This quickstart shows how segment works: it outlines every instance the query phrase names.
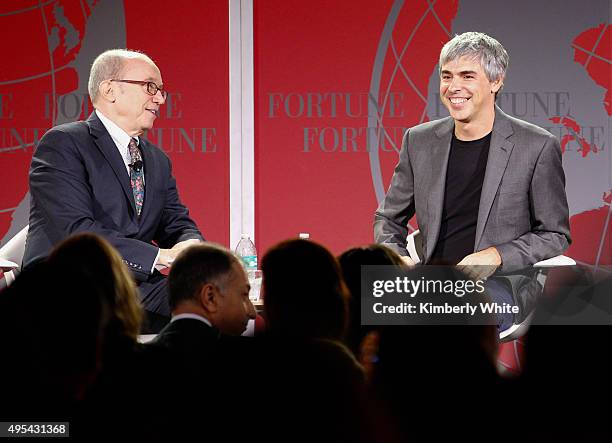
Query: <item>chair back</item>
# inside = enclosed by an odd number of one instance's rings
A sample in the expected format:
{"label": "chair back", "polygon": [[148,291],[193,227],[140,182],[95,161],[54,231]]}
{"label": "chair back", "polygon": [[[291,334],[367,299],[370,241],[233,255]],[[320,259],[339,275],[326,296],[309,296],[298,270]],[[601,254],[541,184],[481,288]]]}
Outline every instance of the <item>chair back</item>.
{"label": "chair back", "polygon": [[29,225],[27,225],[21,230],[5,244],[0,249],[0,268],[3,272],[4,276],[4,286],[8,286],[13,282],[21,267],[25,250],[25,246]]}

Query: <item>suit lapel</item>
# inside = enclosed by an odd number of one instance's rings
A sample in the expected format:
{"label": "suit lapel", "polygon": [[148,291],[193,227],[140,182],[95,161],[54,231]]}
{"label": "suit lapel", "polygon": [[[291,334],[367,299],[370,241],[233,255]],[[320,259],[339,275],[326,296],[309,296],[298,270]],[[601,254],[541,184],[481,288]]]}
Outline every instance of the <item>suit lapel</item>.
{"label": "suit lapel", "polygon": [[431,180],[428,191],[428,231],[426,244],[431,246],[427,251],[427,260],[432,256],[439,234],[444,202],[444,194],[448,162],[453,129],[454,125],[453,120],[449,117],[438,126],[435,131],[437,139],[432,139],[433,144],[430,149]]}
{"label": "suit lapel", "polygon": [[130,203],[134,214],[136,212],[134,198],[130,180],[125,167],[125,164],[115,144],[107,130],[94,112],[90,116],[87,121],[89,127],[90,133],[94,139],[95,143],[106,159],[113,170],[123,190],[126,197]]}
{"label": "suit lapel", "polygon": [[483,234],[485,225],[488,219],[494,199],[506,169],[514,144],[507,139],[513,134],[512,125],[506,115],[496,106],[494,111],[496,111],[485,175],[480,199],[476,231],[475,240],[475,251],[479,250],[479,244]]}

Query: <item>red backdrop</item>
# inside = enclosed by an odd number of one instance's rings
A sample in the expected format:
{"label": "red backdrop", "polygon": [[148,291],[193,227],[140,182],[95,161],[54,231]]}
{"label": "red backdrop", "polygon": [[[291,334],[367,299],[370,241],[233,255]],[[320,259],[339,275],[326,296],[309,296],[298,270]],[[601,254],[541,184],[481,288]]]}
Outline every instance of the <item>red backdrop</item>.
{"label": "red backdrop", "polygon": [[[553,19],[547,5],[531,4],[529,20],[550,22],[545,26],[531,26],[529,36],[514,32],[514,16],[500,17],[495,8],[452,0],[425,1],[322,1],[254,0],[255,157],[256,239],[260,253],[279,240],[306,232],[338,253],[351,246],[372,242],[373,213],[393,171],[403,129],[436,116],[435,89],[427,90],[440,48],[450,34],[477,27],[501,37],[510,52],[513,62],[501,105],[509,113],[523,97],[562,97],[568,104],[566,114],[516,115],[548,128],[563,141],[574,242],[567,253],[585,264],[608,265],[612,262],[609,127],[610,97],[610,28],[599,12],[582,7],[579,1],[558,2]],[[170,155],[183,200],[208,239],[229,245],[229,167],[228,0],[211,0],[196,4],[190,1],[137,0],[110,2],[7,0],[0,3],[1,68],[0,75],[0,238],[4,240],[28,219],[24,202],[33,145],[51,125],[86,117],[91,110],[86,100],[86,79],[92,59],[106,48],[121,46],[143,50],[157,62],[172,96],[149,137]]]}
{"label": "red backdrop", "polygon": [[[292,2],[268,0],[255,2],[254,26],[255,46],[255,69],[256,225],[258,244],[265,249],[278,240],[305,232],[337,253],[352,246],[373,242],[373,215],[377,205],[367,141],[368,130],[380,139],[379,153],[383,179],[386,187],[395,164],[404,129],[422,121],[426,103],[418,95],[427,97],[427,85],[441,47],[448,37],[432,14],[426,14],[428,2],[413,2],[404,6],[397,18],[393,34],[397,52],[402,52],[404,41],[411,40],[403,55],[404,59],[417,59],[421,63],[402,66],[407,76],[401,74],[391,48],[382,61],[380,91],[373,100],[380,103],[377,125],[367,122],[373,113],[368,104],[373,68],[382,32],[394,1],[360,2],[359,7],[353,2],[330,3],[326,1]],[[457,1],[437,1],[434,8],[447,29],[457,9]]]}
{"label": "red backdrop", "polygon": [[[36,1],[13,1],[0,3],[0,41],[12,43],[2,45],[2,67],[0,71],[0,168],[2,172],[2,185],[0,189],[0,239],[14,223],[26,223],[28,219],[12,221],[21,215],[14,210],[24,198],[27,188],[27,176],[34,143],[51,125],[87,117],[92,107],[82,101],[87,93],[82,88],[87,79],[88,67],[99,52],[119,45],[143,51],[153,58],[159,66],[171,96],[148,137],[165,151],[172,160],[181,196],[207,239],[229,245],[229,83],[228,2],[223,0],[208,0],[195,9],[192,1],[131,0],[115,11],[110,3],[95,2],[92,7],[78,0],[62,0],[55,2],[44,2],[42,9]],[[100,27],[109,34],[97,34],[96,26]],[[57,98],[57,108],[52,107],[54,93]]]}

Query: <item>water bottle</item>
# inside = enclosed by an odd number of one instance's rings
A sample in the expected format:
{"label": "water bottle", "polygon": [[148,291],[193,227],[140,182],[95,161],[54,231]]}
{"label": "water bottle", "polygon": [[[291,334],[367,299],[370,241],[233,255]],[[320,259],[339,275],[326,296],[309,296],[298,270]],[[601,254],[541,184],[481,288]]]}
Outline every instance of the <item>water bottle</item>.
{"label": "water bottle", "polygon": [[260,291],[262,279],[262,273],[257,268],[257,254],[255,246],[247,234],[242,234],[241,239],[238,244],[235,251],[238,256],[240,257],[247,272],[248,279],[251,287],[249,294],[249,297],[252,302],[258,302],[260,297]]}
{"label": "water bottle", "polygon": [[238,244],[235,251],[238,256],[240,257],[247,272],[257,270],[257,254],[255,246],[247,234],[242,234],[241,239]]}

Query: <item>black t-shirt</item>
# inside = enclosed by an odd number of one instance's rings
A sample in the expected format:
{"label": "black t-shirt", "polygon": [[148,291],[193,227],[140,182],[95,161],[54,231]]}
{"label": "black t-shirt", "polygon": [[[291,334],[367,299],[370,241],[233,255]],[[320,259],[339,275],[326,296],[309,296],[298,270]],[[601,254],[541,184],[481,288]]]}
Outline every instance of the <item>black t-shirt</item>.
{"label": "black t-shirt", "polygon": [[456,264],[467,255],[473,253],[480,199],[487,162],[491,137],[491,133],[480,139],[471,141],[463,141],[458,139],[453,135],[447,169],[442,218],[439,237],[430,264]]}

